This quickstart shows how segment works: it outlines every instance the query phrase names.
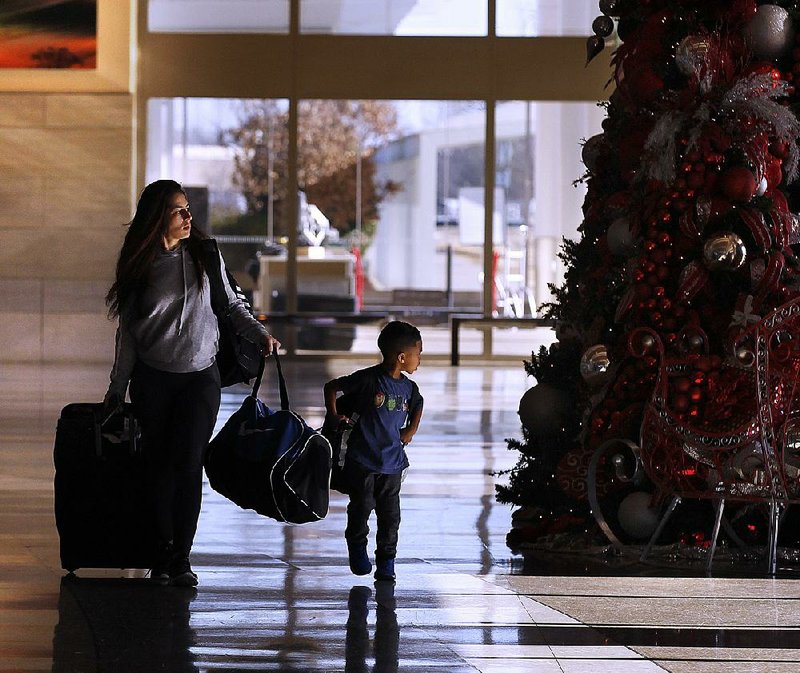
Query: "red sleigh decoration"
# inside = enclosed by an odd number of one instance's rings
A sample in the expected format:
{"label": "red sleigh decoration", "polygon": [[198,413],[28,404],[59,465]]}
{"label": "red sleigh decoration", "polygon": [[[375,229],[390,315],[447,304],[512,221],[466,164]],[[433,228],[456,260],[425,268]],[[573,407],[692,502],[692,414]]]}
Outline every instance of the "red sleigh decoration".
{"label": "red sleigh decoration", "polygon": [[[716,517],[708,559],[710,569],[726,501],[764,502],[770,505],[770,529],[767,549],[769,570],[773,575],[776,569],[777,535],[781,511],[800,496],[800,398],[798,388],[800,376],[800,299],[794,299],[743,330],[733,341],[734,361],[709,366],[709,355],[667,356],[657,334],[645,328],[634,331],[629,340],[630,352],[637,357],[652,355],[655,348],[659,357],[659,373],[654,392],[645,409],[641,428],[639,453],[643,468],[662,498],[671,496],[672,500],[642,555],[645,559],[681,498],[713,499],[716,505]],[[679,398],[687,389],[686,378],[697,396],[705,395],[702,414],[686,414],[685,401]]]}

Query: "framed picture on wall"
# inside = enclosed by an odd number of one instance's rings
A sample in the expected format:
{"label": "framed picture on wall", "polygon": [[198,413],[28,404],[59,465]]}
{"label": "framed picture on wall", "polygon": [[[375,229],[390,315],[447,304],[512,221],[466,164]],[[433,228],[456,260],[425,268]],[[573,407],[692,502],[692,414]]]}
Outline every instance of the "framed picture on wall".
{"label": "framed picture on wall", "polygon": [[130,92],[132,88],[132,48],[135,5],[134,0],[0,0],[0,92],[64,92],[69,93],[92,92]]}
{"label": "framed picture on wall", "polygon": [[0,68],[96,69],[97,61],[97,0],[7,0],[0,4]]}

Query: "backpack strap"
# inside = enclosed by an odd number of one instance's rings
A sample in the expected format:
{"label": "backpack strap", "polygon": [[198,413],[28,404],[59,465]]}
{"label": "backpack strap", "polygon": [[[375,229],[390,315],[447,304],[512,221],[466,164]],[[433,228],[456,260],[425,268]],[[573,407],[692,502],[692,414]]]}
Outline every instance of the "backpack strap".
{"label": "backpack strap", "polygon": [[210,291],[210,297],[212,309],[218,317],[224,316],[228,303],[227,294],[223,285],[223,280],[221,274],[220,257],[219,248],[216,240],[212,238],[203,239],[201,243],[204,255],[205,270],[209,279]]}

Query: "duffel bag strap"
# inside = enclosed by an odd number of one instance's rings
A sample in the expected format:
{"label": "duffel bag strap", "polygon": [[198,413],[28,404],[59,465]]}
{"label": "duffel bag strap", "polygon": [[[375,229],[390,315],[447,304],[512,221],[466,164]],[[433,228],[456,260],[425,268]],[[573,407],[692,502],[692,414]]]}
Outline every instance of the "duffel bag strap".
{"label": "duffel bag strap", "polygon": [[[272,354],[272,357],[276,363],[278,378],[281,406],[281,410],[289,410],[289,403],[287,387],[284,376],[282,372],[280,361],[278,354],[277,347],[275,347]],[[259,367],[258,373],[254,382],[252,393],[252,397],[257,398],[259,389],[261,384],[265,368],[265,364],[266,360],[262,358]]]}

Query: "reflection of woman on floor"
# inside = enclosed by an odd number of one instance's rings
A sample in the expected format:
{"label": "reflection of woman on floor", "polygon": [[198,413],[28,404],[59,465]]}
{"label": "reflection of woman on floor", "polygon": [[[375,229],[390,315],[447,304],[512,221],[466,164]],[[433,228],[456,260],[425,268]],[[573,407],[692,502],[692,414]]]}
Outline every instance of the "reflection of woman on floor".
{"label": "reflection of woman on floor", "polygon": [[128,673],[151,671],[168,671],[172,673],[195,673],[199,671],[192,649],[197,644],[197,635],[190,625],[190,605],[197,595],[196,589],[184,589],[166,592],[142,586],[141,580],[80,579],[68,575],[61,582],[58,606],[58,622],[54,629],[52,673],[73,673],[85,671]]}
{"label": "reflection of woman on floor", "polygon": [[[394,595],[394,583],[384,582],[376,582],[376,622],[372,653],[375,663],[371,673],[397,673],[399,665],[399,649],[400,631],[396,614],[396,601]],[[345,673],[368,673],[367,660],[370,653],[369,645],[370,641],[367,623],[369,611],[368,602],[372,595],[372,590],[365,586],[354,586],[350,591],[348,601],[349,615],[346,628],[345,657]]]}

